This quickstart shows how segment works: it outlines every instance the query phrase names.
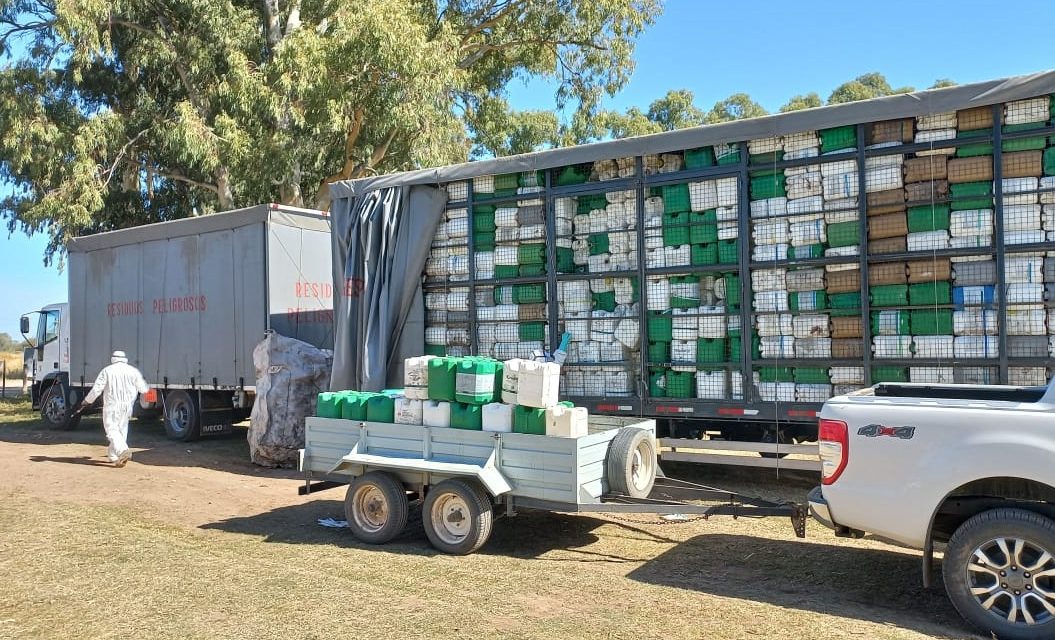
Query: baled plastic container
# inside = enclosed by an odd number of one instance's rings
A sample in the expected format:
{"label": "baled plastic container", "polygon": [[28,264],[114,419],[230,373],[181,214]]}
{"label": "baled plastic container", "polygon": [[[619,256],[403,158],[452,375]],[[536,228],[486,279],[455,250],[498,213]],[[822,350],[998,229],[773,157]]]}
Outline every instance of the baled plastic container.
{"label": "baled plastic container", "polygon": [[560,366],[554,363],[543,363],[526,361],[521,364],[518,379],[517,400],[520,405],[545,409],[558,403]]}
{"label": "baled plastic container", "polygon": [[428,362],[434,358],[434,356],[419,356],[406,359],[404,365],[404,391],[406,398],[413,399],[423,400],[428,398]]}
{"label": "baled plastic container", "polygon": [[451,426],[451,403],[445,401],[428,400],[423,401],[422,414],[422,422],[425,426],[434,427],[442,427],[446,428]]}
{"label": "baled plastic container", "polygon": [[496,381],[502,381],[502,363],[488,358],[471,357],[462,359],[458,366],[456,377],[456,401],[465,403],[480,405],[489,403],[495,400]]}
{"label": "baled plastic container", "polygon": [[423,425],[423,401],[419,399],[415,399],[404,397],[394,398],[395,423],[400,424],[419,425]]}
{"label": "baled plastic container", "polygon": [[505,433],[512,432],[513,428],[513,418],[514,406],[510,404],[496,403],[492,403],[482,406],[482,430],[490,432],[500,432]]}
{"label": "baled plastic container", "polygon": [[578,438],[588,434],[588,414],[586,409],[581,407],[569,407],[562,404],[557,405],[546,409],[546,423],[545,432],[546,436]]}
{"label": "baled plastic container", "polygon": [[517,403],[517,395],[519,374],[521,367],[526,360],[516,359],[504,361],[502,371],[501,402],[512,405]]}

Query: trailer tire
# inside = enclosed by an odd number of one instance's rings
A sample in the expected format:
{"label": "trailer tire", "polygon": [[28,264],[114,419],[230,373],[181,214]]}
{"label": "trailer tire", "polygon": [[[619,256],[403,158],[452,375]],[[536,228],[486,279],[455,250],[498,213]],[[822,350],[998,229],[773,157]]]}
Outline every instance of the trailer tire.
{"label": "trailer tire", "polygon": [[422,508],[422,517],[425,533],[433,547],[444,553],[455,555],[466,555],[475,552],[485,544],[491,535],[493,524],[493,511],[491,499],[485,490],[475,481],[455,478],[443,481],[430,489],[426,495]]}
{"label": "trailer tire", "polygon": [[620,429],[609,445],[606,463],[606,469],[609,488],[611,492],[621,494],[635,498],[646,498],[651,492],[656,478],[657,466],[655,444],[651,433],[647,430],[630,427],[625,427]]}
{"label": "trailer tire", "polygon": [[164,399],[164,426],[167,436],[171,439],[187,442],[199,439],[201,426],[201,410],[197,393],[179,389],[166,392]]}
{"label": "trailer tire", "polygon": [[379,471],[371,471],[355,478],[349,486],[345,498],[345,514],[349,529],[358,540],[368,544],[383,544],[390,541],[401,533],[406,527],[409,511],[409,504],[406,492],[402,483],[390,474]]}
{"label": "trailer tire", "polygon": [[[979,513],[964,522],[954,533],[948,544],[943,563],[943,576],[949,598],[962,617],[989,636],[1012,640],[1035,640],[1052,637],[1055,632],[1055,615],[1050,614],[1041,602],[1046,600],[1050,605],[1054,578],[1045,574],[1055,569],[1055,521],[1038,513],[1016,508],[998,508]],[[1033,623],[1022,613],[1022,604],[1028,605]],[[1011,603],[1017,603],[1020,608],[1012,611]],[[1015,618],[1014,623],[1007,620],[1010,612]],[[1005,547],[1011,553],[1004,555]]]}

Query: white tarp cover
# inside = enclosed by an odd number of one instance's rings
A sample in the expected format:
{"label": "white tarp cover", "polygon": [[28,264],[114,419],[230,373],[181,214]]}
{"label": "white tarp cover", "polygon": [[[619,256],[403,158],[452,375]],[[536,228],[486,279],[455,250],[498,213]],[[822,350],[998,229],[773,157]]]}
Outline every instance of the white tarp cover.
{"label": "white tarp cover", "polygon": [[298,450],[304,448],[304,425],[306,417],[314,414],[317,395],[328,388],[333,360],[333,352],[319,349],[307,343],[270,332],[253,350],[253,360],[256,373],[256,396],[252,411],[248,438],[251,462],[266,467],[295,467],[298,461]]}

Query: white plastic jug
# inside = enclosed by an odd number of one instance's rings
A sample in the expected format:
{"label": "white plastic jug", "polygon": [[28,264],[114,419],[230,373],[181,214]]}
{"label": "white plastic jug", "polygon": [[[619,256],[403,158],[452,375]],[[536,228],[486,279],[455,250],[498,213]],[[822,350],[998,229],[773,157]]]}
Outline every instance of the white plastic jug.
{"label": "white plastic jug", "polygon": [[449,402],[430,400],[425,400],[422,404],[422,424],[426,426],[435,427],[450,427],[451,410]]}
{"label": "white plastic jug", "polygon": [[828,400],[832,395],[832,385],[828,384],[795,384],[795,399],[797,402],[814,403],[822,403]]}
{"label": "white plastic jug", "polygon": [[722,400],[727,398],[727,383],[726,372],[722,370],[714,371],[699,371],[695,374],[696,382],[697,398],[704,399]]}
{"label": "white plastic jug", "polygon": [[910,367],[909,372],[909,380],[913,383],[944,384],[953,384],[955,380],[952,367]]}
{"label": "white plastic jug", "polygon": [[502,394],[502,402],[512,405],[518,404],[517,397],[519,374],[522,365],[525,361],[517,358],[508,360],[503,363]]}
{"label": "white plastic jug", "polygon": [[554,363],[545,363],[526,361],[521,364],[518,379],[517,399],[519,405],[540,408],[548,408],[558,403],[560,366]]}
{"label": "white plastic jug", "polygon": [[487,404],[482,407],[482,431],[508,433],[512,431],[513,423],[513,408],[512,404],[495,403]]}
{"label": "white plastic jug", "polygon": [[578,438],[588,434],[588,414],[586,409],[582,407],[569,407],[562,405],[557,405],[547,409],[545,418],[546,422],[546,435],[554,437]]}
{"label": "white plastic jug", "polygon": [[419,399],[413,399],[405,397],[397,397],[394,401],[394,422],[398,424],[419,425],[423,424],[423,401]]}
{"label": "white plastic jug", "polygon": [[404,366],[404,393],[407,399],[411,399],[424,400],[428,398],[427,390],[428,382],[428,362],[436,356],[419,356],[405,359]]}
{"label": "white plastic jug", "polygon": [[915,357],[920,358],[948,359],[953,357],[953,336],[915,336],[913,341],[914,345]]}

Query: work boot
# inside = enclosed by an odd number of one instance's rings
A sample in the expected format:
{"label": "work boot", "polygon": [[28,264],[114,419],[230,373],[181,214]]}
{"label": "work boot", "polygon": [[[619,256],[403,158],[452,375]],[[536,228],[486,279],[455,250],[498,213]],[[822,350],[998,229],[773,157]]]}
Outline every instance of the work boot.
{"label": "work boot", "polygon": [[118,459],[114,462],[114,466],[119,468],[125,466],[126,463],[131,460],[132,454],[131,449],[127,449],[118,454]]}

